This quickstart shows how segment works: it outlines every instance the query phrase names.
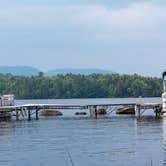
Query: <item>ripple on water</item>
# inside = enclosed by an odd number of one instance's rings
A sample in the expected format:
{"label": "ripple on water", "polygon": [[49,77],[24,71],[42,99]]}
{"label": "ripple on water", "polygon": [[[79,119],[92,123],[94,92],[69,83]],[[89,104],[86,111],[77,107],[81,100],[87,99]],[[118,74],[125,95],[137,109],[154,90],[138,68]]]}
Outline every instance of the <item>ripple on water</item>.
{"label": "ripple on water", "polygon": [[69,155],[70,154],[75,165],[82,166],[108,166],[112,165],[121,166],[134,166],[146,165],[152,160],[158,165],[165,163],[165,148],[163,145],[163,120],[156,120],[152,117],[145,118],[138,122],[134,116],[114,116],[96,119],[91,119],[88,117],[68,117],[52,118],[42,118],[38,121],[33,120],[29,122],[25,120],[17,122],[13,121],[9,122],[0,123],[0,166],[42,166],[50,166],[54,165],[65,166],[71,165],[71,161]]}

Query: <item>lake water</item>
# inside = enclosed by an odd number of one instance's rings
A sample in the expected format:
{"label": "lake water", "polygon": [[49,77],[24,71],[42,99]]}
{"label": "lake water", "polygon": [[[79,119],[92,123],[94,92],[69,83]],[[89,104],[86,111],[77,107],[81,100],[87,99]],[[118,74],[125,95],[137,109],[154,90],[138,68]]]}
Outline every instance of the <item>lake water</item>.
{"label": "lake water", "polygon": [[[26,120],[21,120],[17,122],[13,120],[9,122],[0,122],[0,166],[77,166],[134,166],[147,166],[155,165],[157,166],[166,165],[166,148],[164,144],[166,141],[166,119],[156,119],[150,113],[140,121],[134,116],[111,115],[97,119],[91,119],[87,116],[76,117],[74,114],[75,110],[63,110],[64,116],[62,117],[56,117],[46,118],[40,117],[39,121],[33,120],[29,122]],[[77,100],[72,99],[68,100],[22,100],[16,101],[16,104],[35,103],[62,103],[66,104],[70,103],[75,104],[113,103],[124,102],[133,102],[138,101],[141,99],[81,99]],[[140,100],[142,102],[161,102],[161,98],[148,98]]]}

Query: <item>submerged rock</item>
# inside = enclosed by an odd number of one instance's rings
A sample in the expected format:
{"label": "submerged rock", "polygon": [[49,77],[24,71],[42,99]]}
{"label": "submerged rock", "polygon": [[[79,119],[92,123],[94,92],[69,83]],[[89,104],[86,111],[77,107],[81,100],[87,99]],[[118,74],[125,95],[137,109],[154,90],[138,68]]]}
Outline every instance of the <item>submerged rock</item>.
{"label": "submerged rock", "polygon": [[105,109],[101,108],[102,109],[98,109],[97,112],[98,115],[105,115],[107,113]]}
{"label": "submerged rock", "polygon": [[87,113],[85,112],[76,112],[75,115],[87,115]]}
{"label": "submerged rock", "polygon": [[117,109],[116,114],[135,114],[135,107],[133,106],[128,106],[126,107],[125,107]]}
{"label": "submerged rock", "polygon": [[43,110],[41,113],[42,116],[62,116],[63,115],[62,112],[56,110],[50,109],[46,109],[48,110]]}

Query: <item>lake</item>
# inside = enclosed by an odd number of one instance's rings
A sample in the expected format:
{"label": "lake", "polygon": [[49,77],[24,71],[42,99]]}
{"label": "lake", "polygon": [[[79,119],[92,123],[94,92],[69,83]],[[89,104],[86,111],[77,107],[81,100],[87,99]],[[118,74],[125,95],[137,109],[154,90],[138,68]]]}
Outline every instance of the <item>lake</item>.
{"label": "lake", "polygon": [[[105,117],[100,117],[97,119],[92,119],[87,116],[81,116],[77,117],[73,114],[78,110],[63,110],[64,117],[40,117],[38,121],[34,120],[30,121],[25,120],[21,120],[17,122],[14,119],[9,122],[0,122],[0,166],[74,166],[134,166],[147,166],[152,164],[157,166],[166,165],[166,119],[155,119],[154,115],[150,112],[139,121],[135,116],[119,115],[112,114]],[[20,100],[16,101],[16,104],[41,103],[82,104],[90,103],[91,104],[100,103],[104,104],[111,103],[122,103],[139,101],[144,102],[161,102],[161,98],[145,98],[141,99],[130,98],[126,99],[89,99],[45,100]]]}

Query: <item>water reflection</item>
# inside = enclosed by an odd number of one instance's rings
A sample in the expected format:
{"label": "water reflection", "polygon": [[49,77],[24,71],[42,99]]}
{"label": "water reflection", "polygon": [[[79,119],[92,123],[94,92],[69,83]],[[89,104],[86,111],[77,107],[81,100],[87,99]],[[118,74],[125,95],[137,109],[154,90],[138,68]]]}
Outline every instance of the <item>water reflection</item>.
{"label": "water reflection", "polygon": [[164,160],[163,165],[166,165],[166,156],[165,158],[166,154],[166,117],[163,117],[163,137],[164,151]]}
{"label": "water reflection", "polygon": [[166,147],[166,117],[163,117],[163,142]]}
{"label": "water reflection", "polygon": [[[121,166],[129,166],[152,165],[151,160],[154,165],[162,165],[164,158],[162,138],[162,124],[163,126],[164,144],[166,144],[166,117],[163,121],[155,119],[154,116],[144,116],[139,122],[135,116],[123,116],[113,115],[104,117],[100,117],[96,120],[88,117],[75,117],[72,111],[65,110],[65,116],[56,118],[52,117],[40,117],[39,121],[33,120],[29,122],[26,120],[19,120],[17,123],[14,118],[11,122],[5,122],[0,125],[0,165],[11,166],[31,166],[35,165],[37,166],[54,165],[66,166],[71,165],[69,157],[71,155],[75,165],[84,166],[93,166],[91,165],[100,166],[108,166],[112,165]],[[72,102],[69,100],[62,100],[63,103]],[[74,100],[76,103],[81,101]],[[59,100],[54,103],[60,103]]]}
{"label": "water reflection", "polygon": [[4,140],[8,140],[5,138],[9,138],[12,134],[13,135],[15,131],[14,128],[15,128],[13,123],[11,123],[8,121],[1,121],[0,124],[0,140],[4,138]]}

